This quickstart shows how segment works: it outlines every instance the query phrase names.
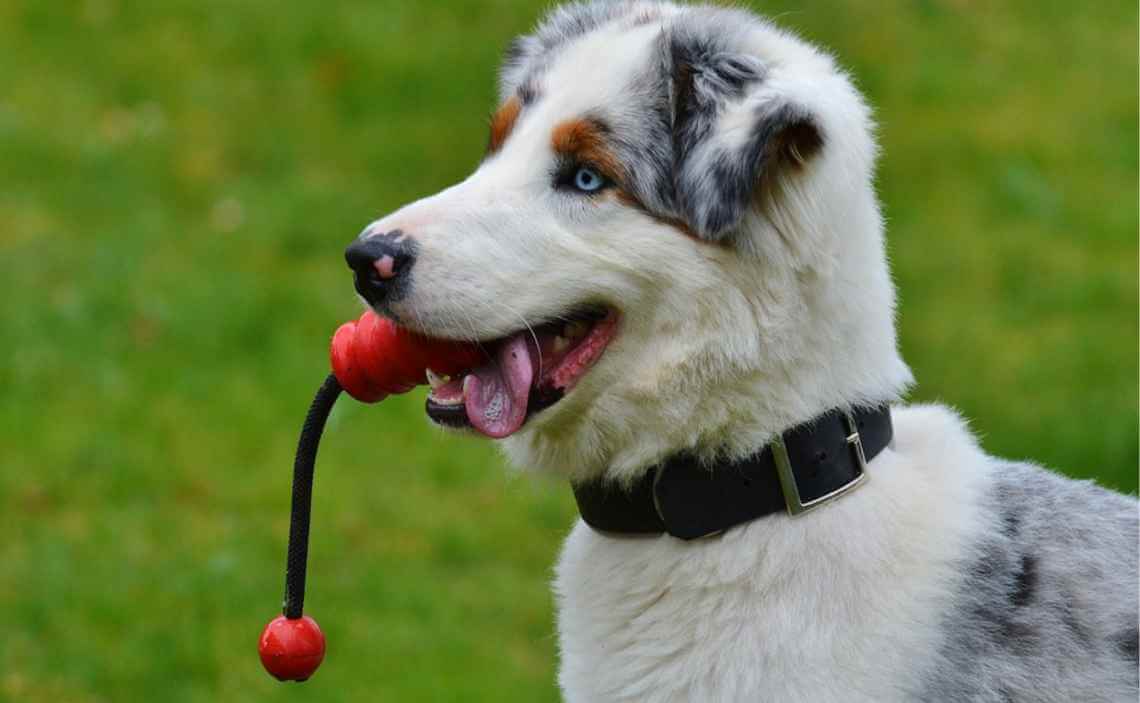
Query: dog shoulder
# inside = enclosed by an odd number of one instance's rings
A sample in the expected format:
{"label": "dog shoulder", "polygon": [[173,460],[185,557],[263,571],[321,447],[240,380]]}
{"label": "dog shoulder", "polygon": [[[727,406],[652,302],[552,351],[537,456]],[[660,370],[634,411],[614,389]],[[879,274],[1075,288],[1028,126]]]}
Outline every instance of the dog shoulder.
{"label": "dog shoulder", "polygon": [[944,643],[923,700],[1091,700],[1088,693],[1095,690],[1102,700],[1133,700],[1137,689],[1140,584],[1138,543],[1138,505],[1135,499],[1104,489],[1091,482],[1071,480],[1033,464],[994,461],[980,508],[985,529],[963,557],[957,594],[943,621]]}

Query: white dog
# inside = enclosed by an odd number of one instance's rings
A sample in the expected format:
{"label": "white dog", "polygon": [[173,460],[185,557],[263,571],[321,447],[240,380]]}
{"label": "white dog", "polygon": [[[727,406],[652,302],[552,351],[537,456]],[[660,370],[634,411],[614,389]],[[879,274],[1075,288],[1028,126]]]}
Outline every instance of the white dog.
{"label": "white dog", "polygon": [[374,222],[347,252],[359,292],[373,307],[410,328],[435,337],[481,340],[488,363],[452,379],[433,376],[427,412],[435,421],[497,438],[513,463],[570,478],[585,518],[570,533],[557,572],[562,689],[567,701],[1059,701],[1137,700],[1137,503],[1130,498],[984,455],[958,415],[941,406],[894,406],[913,379],[897,350],[894,299],[873,183],[876,149],[868,106],[830,57],[743,10],[633,0],[569,5],[550,14],[534,34],[516,40],[506,58],[487,157],[466,181]]}

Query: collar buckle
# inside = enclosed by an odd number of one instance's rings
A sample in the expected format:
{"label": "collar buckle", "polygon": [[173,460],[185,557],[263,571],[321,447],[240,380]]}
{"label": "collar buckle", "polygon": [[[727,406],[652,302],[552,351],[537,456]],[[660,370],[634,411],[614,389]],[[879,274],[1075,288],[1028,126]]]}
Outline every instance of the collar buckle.
{"label": "collar buckle", "polygon": [[802,500],[796,480],[795,472],[792,466],[782,433],[777,435],[769,444],[789,515],[795,517],[811,511],[851,491],[866,482],[868,476],[866,458],[860,434],[852,413],[848,410],[843,412],[843,421],[847,432],[846,443],[854,458],[858,469],[857,475],[849,482],[835,490],[806,502]]}

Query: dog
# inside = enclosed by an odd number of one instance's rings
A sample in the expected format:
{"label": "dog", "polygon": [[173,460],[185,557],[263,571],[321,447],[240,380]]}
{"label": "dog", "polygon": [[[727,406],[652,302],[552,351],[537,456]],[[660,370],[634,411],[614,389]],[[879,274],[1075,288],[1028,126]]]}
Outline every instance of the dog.
{"label": "dog", "polygon": [[583,508],[556,568],[561,691],[568,702],[1136,701],[1138,693],[1138,507],[1135,499],[983,453],[962,418],[946,407],[900,403],[913,378],[897,347],[893,290],[873,181],[876,148],[870,109],[833,58],[743,9],[640,0],[576,3],[556,9],[506,51],[486,157],[465,181],[373,222],[348,249],[357,289],[367,304],[407,329],[436,338],[480,341],[487,363],[448,379],[431,371],[427,413],[438,424],[496,439],[514,465],[568,478]]}

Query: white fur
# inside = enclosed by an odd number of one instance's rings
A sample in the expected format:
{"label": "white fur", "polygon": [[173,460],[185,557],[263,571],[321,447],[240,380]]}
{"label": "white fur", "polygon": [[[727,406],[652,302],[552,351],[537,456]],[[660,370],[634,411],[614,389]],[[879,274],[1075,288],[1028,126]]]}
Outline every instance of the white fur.
{"label": "white fur", "polygon": [[782,703],[884,702],[901,700],[920,686],[921,671],[910,664],[915,653],[934,651],[940,643],[938,624],[953,595],[955,565],[984,524],[977,516],[977,496],[986,484],[989,463],[958,418],[944,408],[929,406],[895,411],[898,441],[871,463],[869,484],[830,507],[805,518],[771,517],[731,531],[722,537],[687,544],[669,537],[618,540],[600,535],[579,522],[565,545],[555,581],[563,662],[560,683],[570,703],[611,701],[674,702],[778,701]]}

